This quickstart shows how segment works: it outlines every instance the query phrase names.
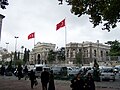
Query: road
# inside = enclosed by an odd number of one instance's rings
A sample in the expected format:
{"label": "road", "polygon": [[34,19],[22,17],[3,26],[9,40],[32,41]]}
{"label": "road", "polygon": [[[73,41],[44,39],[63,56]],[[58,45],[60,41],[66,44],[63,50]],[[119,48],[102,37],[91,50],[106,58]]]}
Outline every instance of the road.
{"label": "road", "polygon": [[[20,79],[22,80],[17,80],[17,78],[13,76],[6,77],[5,75],[5,77],[1,76],[0,77],[0,90],[31,90],[30,85],[30,80],[28,79],[29,80],[24,80],[24,78]],[[95,82],[96,88],[96,90],[120,90],[120,80],[116,80],[115,82],[111,81],[105,81],[99,82]],[[70,84],[70,81],[56,80],[55,79],[55,84],[56,90],[71,90],[70,86],[69,88]],[[41,86],[40,79],[36,79],[38,80],[38,85],[34,87],[34,90],[42,90]]]}

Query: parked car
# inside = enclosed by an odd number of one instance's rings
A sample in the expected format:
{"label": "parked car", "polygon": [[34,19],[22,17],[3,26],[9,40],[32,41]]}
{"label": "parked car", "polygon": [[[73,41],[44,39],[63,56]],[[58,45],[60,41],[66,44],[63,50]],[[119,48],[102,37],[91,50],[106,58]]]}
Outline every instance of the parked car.
{"label": "parked car", "polygon": [[80,71],[79,69],[75,69],[77,70],[73,69],[75,70],[70,71],[68,77],[70,80],[74,78]]}
{"label": "parked car", "polygon": [[120,65],[116,65],[114,68],[114,72],[117,73],[119,73],[120,71]]}
{"label": "parked car", "polygon": [[68,70],[66,66],[55,66],[50,69],[53,71],[54,77],[59,79],[63,78],[67,78],[68,74],[68,71],[66,70]]}
{"label": "parked car", "polygon": [[84,76],[88,76],[89,72],[93,77],[94,69],[90,69],[92,70],[88,70]]}
{"label": "parked car", "polygon": [[105,67],[101,69],[101,75],[100,76],[101,80],[111,80],[115,81],[115,77],[114,68],[112,67]]}

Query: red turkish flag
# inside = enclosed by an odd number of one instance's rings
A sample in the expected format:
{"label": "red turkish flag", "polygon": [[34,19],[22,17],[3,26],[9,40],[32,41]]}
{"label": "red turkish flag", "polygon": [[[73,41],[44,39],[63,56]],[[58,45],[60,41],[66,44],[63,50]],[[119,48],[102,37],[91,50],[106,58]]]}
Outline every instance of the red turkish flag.
{"label": "red turkish flag", "polygon": [[32,33],[28,35],[28,40],[34,38],[35,38],[35,32]]}
{"label": "red turkish flag", "polygon": [[56,31],[61,28],[65,26],[65,19],[63,20],[59,23],[56,25]]}

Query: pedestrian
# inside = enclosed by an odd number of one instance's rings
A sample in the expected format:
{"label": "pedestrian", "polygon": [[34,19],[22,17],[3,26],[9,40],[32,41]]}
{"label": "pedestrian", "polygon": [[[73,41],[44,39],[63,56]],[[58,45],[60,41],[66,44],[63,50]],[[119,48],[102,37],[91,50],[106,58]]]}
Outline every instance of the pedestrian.
{"label": "pedestrian", "polygon": [[83,90],[84,88],[84,81],[80,73],[78,73],[71,81],[71,85],[69,86],[73,89],[71,90]]}
{"label": "pedestrian", "polygon": [[35,73],[32,69],[30,72],[30,76],[31,86],[32,90],[36,79]]}
{"label": "pedestrian", "polygon": [[88,74],[85,80],[85,85],[84,86],[85,90],[95,90],[95,85],[94,80],[91,74],[92,73],[88,73]]}
{"label": "pedestrian", "polygon": [[23,68],[22,68],[21,64],[19,64],[17,69],[18,75],[18,80],[20,80],[23,76],[22,72]]}
{"label": "pedestrian", "polygon": [[54,77],[53,70],[50,71],[49,80],[49,85],[48,90],[55,90]]}
{"label": "pedestrian", "polygon": [[5,67],[6,66],[2,65],[1,70],[1,75],[4,76],[5,72]]}
{"label": "pedestrian", "polygon": [[45,68],[44,70],[41,74],[41,80],[42,86],[42,90],[47,90],[47,85],[49,81],[49,73]]}
{"label": "pedestrian", "polygon": [[24,73],[25,81],[28,77],[28,69],[26,65],[23,71],[24,71]]}

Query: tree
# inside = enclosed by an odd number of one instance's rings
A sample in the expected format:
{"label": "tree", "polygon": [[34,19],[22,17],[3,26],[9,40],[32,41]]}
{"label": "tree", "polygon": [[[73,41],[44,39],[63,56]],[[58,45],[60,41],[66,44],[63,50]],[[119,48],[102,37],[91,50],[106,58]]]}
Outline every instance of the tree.
{"label": "tree", "polygon": [[49,63],[53,63],[51,62],[55,61],[56,57],[56,55],[54,51],[52,50],[50,50],[48,54],[47,61],[48,59]]}
{"label": "tree", "polygon": [[82,53],[80,52],[79,51],[76,55],[76,63],[78,64],[82,64]]}
{"label": "tree", "polygon": [[24,46],[21,46],[22,52],[23,53]]}
{"label": "tree", "polygon": [[113,41],[107,41],[106,44],[110,45],[110,50],[109,55],[112,56],[120,56],[120,42],[117,40]]}
{"label": "tree", "polygon": [[5,53],[3,54],[2,55],[2,61],[3,61],[8,58],[10,58],[10,53]]}
{"label": "tree", "polygon": [[17,59],[17,52],[15,50],[14,55],[14,61],[18,60]]}
{"label": "tree", "polygon": [[60,61],[65,61],[65,48],[63,47],[61,48],[59,48],[61,49],[57,51],[57,59]]}
{"label": "tree", "polygon": [[27,61],[29,61],[29,56],[30,50],[28,48],[27,53]]}
{"label": "tree", "polygon": [[[71,8],[71,13],[73,13],[73,14],[78,16],[79,17],[86,14],[87,15],[89,16],[90,21],[93,25],[94,28],[100,24],[104,23],[103,24],[102,30],[106,30],[110,31],[111,28],[114,28],[118,25],[116,25],[119,21],[120,23],[120,1],[118,0],[65,0],[68,4],[69,5],[73,6]],[[61,2],[58,4],[63,4],[63,0],[57,0]]]}
{"label": "tree", "polygon": [[24,56],[23,60],[26,64],[27,60],[27,48],[25,48],[24,52]]}
{"label": "tree", "polygon": [[0,5],[2,9],[6,9],[6,6],[9,5],[8,0],[0,0]]}
{"label": "tree", "polygon": [[20,52],[18,52],[17,59],[18,61],[20,58]]}

